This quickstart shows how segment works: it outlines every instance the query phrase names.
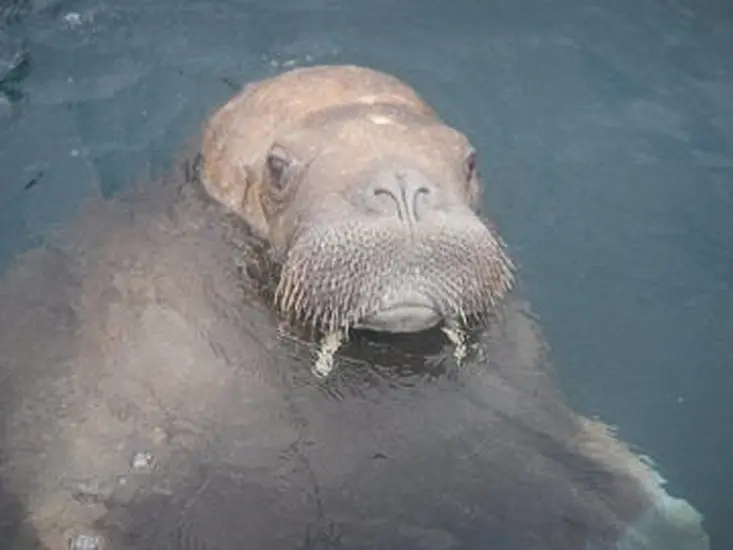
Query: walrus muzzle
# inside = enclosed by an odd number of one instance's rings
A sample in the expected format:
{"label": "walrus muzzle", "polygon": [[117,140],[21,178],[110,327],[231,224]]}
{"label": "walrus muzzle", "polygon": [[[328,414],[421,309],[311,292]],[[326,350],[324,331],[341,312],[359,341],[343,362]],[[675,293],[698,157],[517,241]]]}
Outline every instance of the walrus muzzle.
{"label": "walrus muzzle", "polygon": [[430,185],[414,185],[397,176],[385,183],[380,176],[374,184],[358,186],[355,214],[338,223],[332,219],[319,224],[317,218],[296,236],[284,259],[276,299],[281,311],[299,323],[304,323],[327,333],[352,328],[362,328],[391,332],[417,332],[431,328],[442,322],[467,324],[484,321],[495,311],[503,297],[512,288],[514,267],[497,232],[483,221],[464,203],[447,208],[422,197],[432,192]]}
{"label": "walrus muzzle", "polygon": [[442,121],[416,94],[398,81],[369,70],[316,68],[290,73],[247,89],[220,110],[209,126],[205,141],[205,184],[219,200],[237,212],[268,242],[281,274],[274,298],[280,311],[295,324],[331,334],[357,327],[389,332],[420,332],[444,322],[452,328],[490,318],[513,285],[513,267],[496,229],[477,215],[481,182],[476,169],[476,151],[466,136]]}

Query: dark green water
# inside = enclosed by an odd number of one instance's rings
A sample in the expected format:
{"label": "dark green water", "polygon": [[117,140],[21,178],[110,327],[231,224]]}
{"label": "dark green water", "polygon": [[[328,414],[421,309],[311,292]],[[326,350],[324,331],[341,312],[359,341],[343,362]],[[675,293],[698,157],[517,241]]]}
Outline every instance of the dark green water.
{"label": "dark green water", "polygon": [[674,493],[681,494],[703,512],[715,549],[733,548],[733,531],[730,526],[733,452],[733,7],[729,1],[623,0],[609,2],[502,0],[348,1],[215,2],[162,0],[1,2],[0,37],[0,266],[4,269],[15,254],[35,243],[43,231],[69,217],[84,196],[115,193],[134,179],[155,177],[211,110],[232,93],[232,87],[294,65],[343,62],[362,63],[393,72],[416,86],[448,120],[467,132],[481,151],[481,168],[487,184],[487,211],[496,219],[521,266],[524,288],[542,319],[561,378],[575,405],[620,426],[621,435],[655,456]]}

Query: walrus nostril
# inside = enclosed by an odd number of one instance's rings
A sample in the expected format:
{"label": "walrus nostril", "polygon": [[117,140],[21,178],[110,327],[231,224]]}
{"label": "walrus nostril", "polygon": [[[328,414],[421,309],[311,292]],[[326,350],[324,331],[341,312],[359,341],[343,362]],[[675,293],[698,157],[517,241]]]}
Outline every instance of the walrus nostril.
{"label": "walrus nostril", "polygon": [[397,171],[386,174],[380,174],[375,183],[371,187],[367,197],[367,206],[369,211],[385,215],[394,215],[404,222],[409,224],[419,221],[432,206],[431,200],[434,192],[430,185],[425,182],[425,178],[419,175],[409,176],[403,171]]}

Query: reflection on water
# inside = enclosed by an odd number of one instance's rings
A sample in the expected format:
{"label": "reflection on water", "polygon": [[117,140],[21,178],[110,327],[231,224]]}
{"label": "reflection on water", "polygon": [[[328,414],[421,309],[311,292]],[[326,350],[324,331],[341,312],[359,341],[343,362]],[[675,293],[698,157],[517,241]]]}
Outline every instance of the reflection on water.
{"label": "reflection on water", "polygon": [[560,375],[575,404],[621,426],[621,434],[655,455],[674,492],[683,494],[704,512],[710,532],[721,548],[733,547],[726,511],[733,486],[726,473],[733,460],[732,424],[733,304],[733,145],[733,12],[728,1],[583,2],[579,0],[494,2],[413,0],[339,3],[323,0],[264,2],[30,0],[0,3],[0,266],[5,269],[14,255],[38,242],[43,231],[68,218],[86,196],[111,196],[134,180],[151,181],[212,109],[231,94],[232,87],[292,65],[345,61],[371,64],[409,79],[450,121],[465,129],[479,148],[488,188],[486,210],[496,217],[521,266],[526,289],[542,318]]}

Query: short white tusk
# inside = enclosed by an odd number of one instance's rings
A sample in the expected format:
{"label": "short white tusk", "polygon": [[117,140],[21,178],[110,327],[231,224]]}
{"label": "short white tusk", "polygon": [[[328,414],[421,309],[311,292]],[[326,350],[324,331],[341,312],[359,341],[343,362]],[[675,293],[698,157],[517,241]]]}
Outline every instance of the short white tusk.
{"label": "short white tusk", "polygon": [[313,374],[318,378],[322,379],[328,376],[334,368],[334,360],[335,354],[341,346],[345,340],[345,335],[343,331],[339,330],[327,334],[320,343],[316,360],[312,370]]}
{"label": "short white tusk", "polygon": [[454,353],[454,357],[459,366],[466,357],[468,352],[467,345],[467,337],[465,331],[460,328],[457,324],[450,325],[446,324],[441,327],[441,329],[451,343],[455,346]]}

